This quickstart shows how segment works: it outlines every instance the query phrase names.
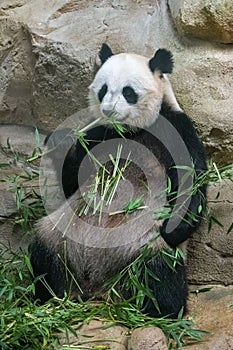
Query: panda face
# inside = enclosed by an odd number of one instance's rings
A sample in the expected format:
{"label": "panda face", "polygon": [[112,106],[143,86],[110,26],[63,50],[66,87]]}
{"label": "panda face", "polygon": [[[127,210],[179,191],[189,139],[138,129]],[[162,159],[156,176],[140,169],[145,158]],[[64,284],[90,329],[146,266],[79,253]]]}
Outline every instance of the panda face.
{"label": "panda face", "polygon": [[164,95],[164,80],[160,71],[156,69],[153,73],[149,66],[149,60],[145,57],[133,54],[122,53],[117,55],[111,55],[103,64],[97,73],[93,82],[89,88],[89,97],[91,113],[97,118],[101,115],[107,118],[113,115],[118,120],[133,127],[147,127],[154,123],[158,116]]}

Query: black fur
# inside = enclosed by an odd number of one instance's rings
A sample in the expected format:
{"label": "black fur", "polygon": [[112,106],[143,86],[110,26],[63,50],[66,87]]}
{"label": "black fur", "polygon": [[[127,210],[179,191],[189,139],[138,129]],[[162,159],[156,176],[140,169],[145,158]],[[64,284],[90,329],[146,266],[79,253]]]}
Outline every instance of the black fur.
{"label": "black fur", "polygon": [[[49,151],[50,149],[48,156],[52,159],[54,164],[57,171],[58,181],[59,185],[63,188],[66,198],[70,197],[77,189],[78,180],[78,176],[77,176],[81,160],[85,157],[85,151],[81,146],[79,152],[76,151],[76,146],[75,146],[77,138],[73,133],[72,129],[66,128],[67,129],[62,129],[52,133],[48,134],[44,142],[46,146],[47,144]],[[60,158],[65,154],[67,154],[63,163],[63,158]],[[62,167],[62,171],[60,171],[61,165]]]}
{"label": "black fur", "polygon": [[129,86],[125,86],[123,89],[122,93],[124,97],[129,104],[136,104],[138,100],[138,95],[134,90],[133,88]]}
{"label": "black fur", "polygon": [[103,99],[107,92],[108,88],[106,84],[104,84],[101,88],[98,93],[98,98],[100,102],[101,103]]}
{"label": "black fur", "polygon": [[101,48],[99,52],[99,57],[100,59],[102,64],[104,64],[112,55],[113,57],[113,53],[110,47],[105,43],[103,43]]}
{"label": "black fur", "polygon": [[41,301],[39,302],[44,303],[51,298],[52,293],[49,292],[48,287],[45,286],[42,281],[46,281],[49,286],[51,287],[54,294],[55,295],[61,298],[64,296],[64,291],[67,290],[67,286],[69,285],[65,271],[64,265],[61,261],[56,253],[50,248],[44,244],[37,238],[36,238],[30,247],[31,263],[33,267],[33,272],[36,277],[41,277],[35,285],[35,299]]}
{"label": "black fur", "polygon": [[154,294],[155,299],[159,306],[159,311],[151,299],[146,298],[144,305],[143,312],[150,315],[154,317],[158,317],[167,316],[171,318],[177,318],[180,311],[183,311],[183,314],[185,314],[187,310],[187,305],[188,289],[186,273],[184,262],[180,261],[176,266],[174,270],[169,267],[168,265],[160,255],[156,259],[151,261],[148,265],[149,269],[158,277],[159,282],[152,278],[151,277],[149,281],[149,285]]}
{"label": "black fur", "polygon": [[173,67],[173,61],[171,52],[165,49],[158,49],[155,54],[150,60],[149,63],[149,67],[153,74],[156,69],[162,73],[172,73]]}
{"label": "black fur", "polygon": [[[173,125],[178,132],[188,150],[193,162],[196,175],[198,175],[207,170],[205,151],[203,145],[198,137],[195,129],[189,117],[184,112],[173,112],[167,104],[163,103],[160,113]],[[169,234],[166,230],[168,220],[165,220],[161,228],[160,232],[164,239],[171,247],[175,247],[187,239],[197,228],[200,224],[201,220],[198,213],[198,208],[201,204],[205,209],[206,187],[204,184],[199,191],[191,196],[191,199],[188,210],[180,224]],[[169,157],[166,165],[167,173],[171,180],[172,184],[172,190],[177,191],[177,183],[176,170],[171,167],[175,164],[169,164]],[[171,147],[179,147],[179,145],[174,144],[174,139],[172,139],[170,135],[166,135],[166,146],[170,143]],[[161,133],[163,128],[160,124],[161,119],[159,117],[157,126]],[[177,165],[185,165],[182,157]],[[189,212],[194,215],[190,217]]]}

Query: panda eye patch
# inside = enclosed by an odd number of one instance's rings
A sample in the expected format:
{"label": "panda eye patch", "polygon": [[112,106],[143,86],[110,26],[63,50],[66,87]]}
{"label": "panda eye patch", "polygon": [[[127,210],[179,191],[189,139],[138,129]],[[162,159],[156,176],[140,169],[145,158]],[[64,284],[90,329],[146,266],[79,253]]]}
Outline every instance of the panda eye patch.
{"label": "panda eye patch", "polygon": [[100,102],[101,103],[103,99],[107,92],[108,88],[106,84],[104,84],[101,88],[98,93],[98,98]]}
{"label": "panda eye patch", "polygon": [[136,104],[138,100],[138,96],[136,92],[135,93],[134,89],[129,86],[125,86],[122,91],[122,93],[126,101],[130,104]]}

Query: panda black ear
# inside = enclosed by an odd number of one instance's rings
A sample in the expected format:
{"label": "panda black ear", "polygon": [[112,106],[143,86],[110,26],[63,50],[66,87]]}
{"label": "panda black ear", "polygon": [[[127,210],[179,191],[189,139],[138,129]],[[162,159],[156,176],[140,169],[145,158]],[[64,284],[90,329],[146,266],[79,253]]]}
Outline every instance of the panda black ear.
{"label": "panda black ear", "polygon": [[149,63],[149,67],[153,74],[156,69],[162,73],[171,73],[173,68],[173,60],[171,52],[165,49],[158,49],[155,53],[155,55],[150,59]]}
{"label": "panda black ear", "polygon": [[99,52],[99,57],[101,61],[101,64],[104,64],[112,55],[113,57],[113,53],[110,47],[105,43],[103,43],[101,48]]}

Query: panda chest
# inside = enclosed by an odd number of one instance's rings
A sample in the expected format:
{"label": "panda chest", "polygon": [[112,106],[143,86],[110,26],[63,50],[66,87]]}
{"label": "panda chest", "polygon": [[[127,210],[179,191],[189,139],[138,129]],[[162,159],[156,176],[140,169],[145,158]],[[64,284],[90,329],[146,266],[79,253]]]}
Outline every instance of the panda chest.
{"label": "panda chest", "polygon": [[107,266],[108,259],[112,259],[112,255],[116,254],[118,258],[124,261],[138,253],[141,247],[148,243],[159,229],[161,221],[156,220],[154,212],[166,205],[166,176],[165,169],[149,149],[146,154],[139,149],[134,149],[123,157],[117,159],[112,157],[104,163],[104,168],[99,168],[98,172],[92,174],[79,192],[75,194],[70,202],[70,206],[75,214],[71,219],[70,226],[67,233],[71,241],[78,241],[77,247],[79,257],[80,255],[85,260],[84,264],[88,264],[91,255],[96,254],[100,251],[99,259]]}

